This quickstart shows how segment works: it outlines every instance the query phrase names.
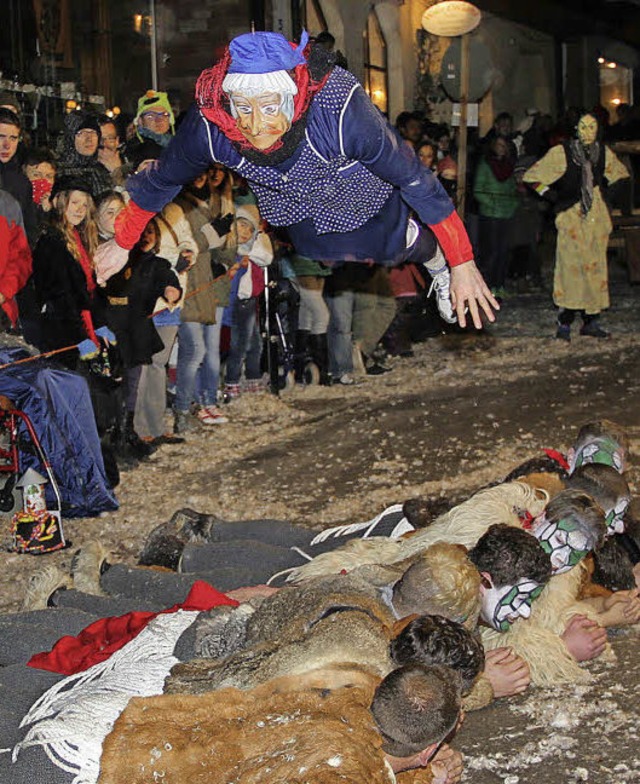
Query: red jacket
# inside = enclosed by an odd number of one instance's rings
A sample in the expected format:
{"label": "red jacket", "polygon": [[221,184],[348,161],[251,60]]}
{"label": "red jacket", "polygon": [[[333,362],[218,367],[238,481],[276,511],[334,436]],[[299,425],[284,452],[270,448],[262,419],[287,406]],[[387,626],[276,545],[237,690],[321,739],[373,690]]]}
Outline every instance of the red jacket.
{"label": "red jacket", "polygon": [[17,321],[18,311],[15,295],[24,287],[32,272],[32,259],[23,224],[22,215],[18,202],[9,194],[5,191],[0,190],[0,293],[5,297],[1,307],[14,325]]}

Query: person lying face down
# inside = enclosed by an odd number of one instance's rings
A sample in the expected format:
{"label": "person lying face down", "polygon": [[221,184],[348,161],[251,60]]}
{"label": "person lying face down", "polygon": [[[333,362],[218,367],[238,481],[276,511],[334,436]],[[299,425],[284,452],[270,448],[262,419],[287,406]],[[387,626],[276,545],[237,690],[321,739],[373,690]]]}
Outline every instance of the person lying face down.
{"label": "person lying face down", "polygon": [[609,465],[620,473],[627,470],[629,455],[629,439],[622,427],[609,420],[604,419],[590,422],[581,427],[575,442],[567,454],[570,475],[582,465],[592,463]]}
{"label": "person lying face down", "polygon": [[491,526],[469,553],[469,558],[482,575],[480,619],[487,625],[499,631],[507,631],[518,618],[528,618],[531,611],[531,604],[539,595],[551,576],[551,565],[549,556],[542,545],[524,531],[503,524]]}
{"label": "person lying face down", "polygon": [[406,779],[395,774],[429,765],[436,781],[458,782],[462,768],[460,755],[440,745],[456,731],[461,711],[460,681],[455,672],[445,667],[414,664],[398,668],[381,680],[375,678],[364,686],[321,690],[306,687],[294,678],[280,678],[248,691],[230,689],[198,695],[166,695],[131,700],[106,738],[101,759],[99,784],[146,784],[161,777],[176,784],[207,780],[207,784],[229,784],[232,780],[251,784],[272,781],[308,781],[317,784],[331,784],[339,780],[345,784],[399,784]]}
{"label": "person lying face down", "polygon": [[573,568],[595,548],[603,543],[606,533],[604,512],[591,496],[579,490],[568,489],[561,492],[550,501],[542,514],[533,520],[530,530],[532,535],[537,539],[544,550],[550,556],[553,574],[561,574]]}

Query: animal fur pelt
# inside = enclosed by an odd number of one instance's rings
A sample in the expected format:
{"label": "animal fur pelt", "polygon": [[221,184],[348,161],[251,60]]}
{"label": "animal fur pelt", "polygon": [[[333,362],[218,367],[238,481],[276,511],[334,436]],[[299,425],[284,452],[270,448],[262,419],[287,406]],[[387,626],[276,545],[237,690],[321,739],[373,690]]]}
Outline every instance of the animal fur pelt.
{"label": "animal fur pelt", "polygon": [[307,590],[285,589],[267,599],[249,619],[245,641],[246,647],[221,660],[212,661],[201,659],[178,665],[173,670],[165,685],[165,693],[200,693],[230,686],[247,689],[283,675],[301,675],[309,671],[347,662],[366,667],[382,677],[391,669],[388,647],[394,618],[391,612],[378,598],[355,592],[337,591],[334,581],[333,591],[327,590],[327,580],[319,581]]}
{"label": "animal fur pelt", "polygon": [[[636,588],[636,582],[633,570],[634,565],[640,561],[640,522],[633,516],[631,508],[625,516],[624,521],[625,529],[623,534],[613,536],[605,542],[603,546],[594,553],[595,567],[592,578],[594,582],[612,591],[631,589]],[[636,502],[632,502],[634,508]]]}
{"label": "animal fur pelt", "polygon": [[354,540],[340,548],[317,556],[310,562],[293,570],[287,578],[289,582],[298,583],[316,576],[338,573],[343,570],[349,571],[366,564],[389,564],[406,559],[424,550],[436,542],[451,542],[472,548],[489,526],[497,522],[519,526],[518,513],[527,512],[535,516],[542,512],[548,500],[547,492],[537,490],[521,482],[513,482],[481,490],[469,499],[441,516],[427,527],[399,540],[377,537],[361,540]]}
{"label": "animal fur pelt", "polygon": [[336,691],[300,690],[293,679],[260,687],[248,692],[229,689],[197,696],[169,695],[153,698],[132,700],[117,722],[104,744],[99,784],[146,784],[159,780],[177,784],[309,784],[392,784],[395,780],[380,749],[381,739],[374,725],[369,707],[376,682],[374,677],[367,688],[343,688]]}

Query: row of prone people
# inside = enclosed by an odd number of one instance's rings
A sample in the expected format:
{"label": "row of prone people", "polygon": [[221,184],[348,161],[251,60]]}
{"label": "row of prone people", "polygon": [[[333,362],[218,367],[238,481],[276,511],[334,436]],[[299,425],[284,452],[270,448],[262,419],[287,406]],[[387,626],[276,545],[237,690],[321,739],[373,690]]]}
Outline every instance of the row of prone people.
{"label": "row of prone people", "polygon": [[[600,420],[584,424],[566,455],[552,451],[519,466],[507,477],[436,517],[429,499],[412,499],[389,507],[371,520],[321,531],[299,524],[270,520],[232,521],[183,509],[149,534],[137,567],[111,563],[97,541],[79,551],[70,574],[49,566],[28,585],[25,613],[4,619],[4,637],[29,700],[6,709],[13,713],[11,780],[21,784],[37,753],[51,781],[66,783],[73,774],[106,784],[147,781],[156,774],[177,782],[194,781],[203,772],[213,782],[276,780],[374,782],[460,781],[464,760],[451,745],[464,714],[537,686],[563,686],[590,681],[589,662],[612,657],[606,629],[632,625],[640,621],[640,527],[625,475],[629,459],[627,435],[615,422]],[[32,632],[33,617],[44,610],[48,634]]]}

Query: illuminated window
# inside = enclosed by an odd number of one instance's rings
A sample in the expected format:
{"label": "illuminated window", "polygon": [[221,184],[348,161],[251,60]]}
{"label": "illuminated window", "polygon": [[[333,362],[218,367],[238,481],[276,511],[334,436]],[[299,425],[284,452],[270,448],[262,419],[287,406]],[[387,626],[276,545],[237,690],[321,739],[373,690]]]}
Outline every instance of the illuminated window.
{"label": "illuminated window", "polygon": [[387,47],[374,7],[368,17],[366,29],[363,34],[364,42],[364,86],[367,93],[376,107],[386,115],[388,111],[388,80],[387,57]]}
{"label": "illuminated window", "polygon": [[616,122],[616,108],[622,104],[633,105],[633,74],[632,69],[628,68],[613,60],[608,59],[605,55],[598,57],[600,85],[600,102],[609,112],[612,121]]}

